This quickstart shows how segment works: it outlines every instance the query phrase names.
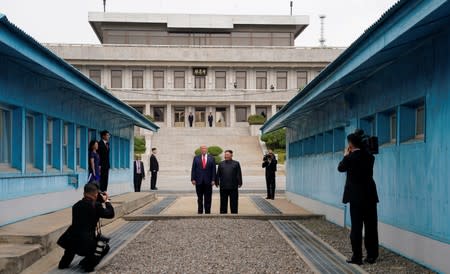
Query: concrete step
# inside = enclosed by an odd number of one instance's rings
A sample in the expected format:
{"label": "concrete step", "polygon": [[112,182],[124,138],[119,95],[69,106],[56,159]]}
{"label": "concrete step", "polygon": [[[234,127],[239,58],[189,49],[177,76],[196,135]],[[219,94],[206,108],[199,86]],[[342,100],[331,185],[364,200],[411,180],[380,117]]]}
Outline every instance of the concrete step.
{"label": "concrete step", "polygon": [[[48,253],[56,247],[56,242],[58,239],[71,223],[71,207],[65,209],[35,217],[16,223],[0,227],[0,244],[31,245],[36,245],[40,246],[40,252],[39,257],[43,256]],[[111,198],[113,206],[115,210],[115,218],[110,220],[106,219],[102,219],[102,225],[105,225],[155,200],[156,198],[155,193],[142,192],[140,193],[128,193],[115,196]],[[4,270],[0,267],[0,274]]]}
{"label": "concrete step", "polygon": [[0,244],[0,273],[5,274],[12,274],[19,273],[27,267],[29,266],[41,257],[41,246],[36,244]]}

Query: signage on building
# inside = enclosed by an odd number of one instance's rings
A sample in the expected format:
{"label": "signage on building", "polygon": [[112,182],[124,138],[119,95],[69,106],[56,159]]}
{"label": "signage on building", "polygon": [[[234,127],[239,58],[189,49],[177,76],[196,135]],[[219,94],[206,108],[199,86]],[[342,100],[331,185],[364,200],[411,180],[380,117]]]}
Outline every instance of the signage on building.
{"label": "signage on building", "polygon": [[206,76],[207,74],[207,68],[193,68],[193,72],[194,76]]}

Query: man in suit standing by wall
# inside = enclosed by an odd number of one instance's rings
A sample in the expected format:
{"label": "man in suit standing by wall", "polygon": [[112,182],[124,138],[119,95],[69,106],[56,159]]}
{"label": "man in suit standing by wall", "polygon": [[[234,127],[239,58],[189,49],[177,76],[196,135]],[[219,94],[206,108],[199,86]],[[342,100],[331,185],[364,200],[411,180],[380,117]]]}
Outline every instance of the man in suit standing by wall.
{"label": "man in suit standing by wall", "polygon": [[100,132],[101,141],[98,141],[98,153],[100,157],[100,191],[105,192],[107,191],[109,177],[110,161],[109,155],[110,153],[110,147],[109,143],[110,137],[110,133],[106,130],[104,130]]}
{"label": "man in suit standing by wall", "polygon": [[198,214],[210,214],[211,210],[212,191],[212,187],[215,183],[216,171],[216,166],[215,161],[213,157],[207,154],[208,149],[206,145],[201,145],[201,154],[194,157],[191,172],[191,182],[196,188],[197,195],[198,199]]}
{"label": "man in suit standing by wall", "polygon": [[230,197],[230,208],[232,214],[238,214],[238,190],[242,185],[242,175],[241,168],[239,162],[232,159],[233,153],[231,150],[226,150],[224,154],[225,160],[219,164],[216,179],[216,186],[220,186],[220,214],[227,214],[228,201],[228,197]]}
{"label": "man in suit standing by wall", "polygon": [[362,263],[362,231],[364,226],[365,237],[364,241],[367,252],[367,256],[365,262],[372,264],[376,262],[379,254],[379,250],[377,224],[377,203],[379,202],[375,183],[373,179],[374,156],[369,153],[362,145],[362,141],[360,136],[354,133],[347,136],[348,146],[344,153],[344,157],[338,166],[338,171],[347,173],[343,197],[343,203],[350,203],[351,230],[350,236],[353,255],[351,259],[346,262],[361,265]]}
{"label": "man in suit standing by wall", "polygon": [[213,123],[213,116],[211,112],[210,112],[208,116],[208,119],[209,127],[212,127]]}
{"label": "man in suit standing by wall", "polygon": [[158,161],[156,157],[157,150],[156,148],[152,148],[152,154],[150,157],[150,162],[151,180],[151,190],[156,190],[158,189],[156,186],[157,178],[157,174],[159,170],[159,165]]}
{"label": "man in suit standing by wall", "polygon": [[136,160],[134,162],[134,173],[133,179],[135,192],[140,192],[141,190],[141,188],[142,180],[145,179],[145,171],[143,161],[142,163],[141,158],[140,156],[136,156]]}
{"label": "man in suit standing by wall", "polygon": [[191,111],[188,116],[189,126],[192,127],[193,125],[194,117]]}

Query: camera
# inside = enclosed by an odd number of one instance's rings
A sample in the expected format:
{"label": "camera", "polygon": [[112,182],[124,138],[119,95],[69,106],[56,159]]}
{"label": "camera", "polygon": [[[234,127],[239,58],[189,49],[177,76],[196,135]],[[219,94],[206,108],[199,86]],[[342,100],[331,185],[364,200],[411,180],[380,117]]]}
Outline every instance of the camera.
{"label": "camera", "polygon": [[104,194],[105,196],[106,194],[106,192],[100,191],[98,192],[97,201],[101,203],[107,202],[103,199]]}
{"label": "camera", "polygon": [[354,133],[360,137],[361,138],[362,148],[369,152],[369,153],[374,155],[379,153],[379,148],[378,137],[374,136],[370,136],[364,133],[364,130],[360,129],[356,129]]}

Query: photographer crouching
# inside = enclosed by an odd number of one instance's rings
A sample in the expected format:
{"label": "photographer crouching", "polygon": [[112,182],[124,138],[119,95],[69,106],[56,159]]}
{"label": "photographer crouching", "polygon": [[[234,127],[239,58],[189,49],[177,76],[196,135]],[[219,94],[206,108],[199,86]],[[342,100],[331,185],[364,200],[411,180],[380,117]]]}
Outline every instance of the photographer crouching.
{"label": "photographer crouching", "polygon": [[277,161],[275,156],[272,151],[273,150],[269,150],[268,152],[263,158],[262,168],[265,168],[265,174],[267,191],[267,195],[266,199],[270,199],[274,200],[275,194],[275,190],[276,182],[275,180],[276,176],[275,176],[277,169]]}
{"label": "photographer crouching", "polygon": [[109,200],[109,195],[105,192],[99,192],[98,186],[93,183],[89,183],[84,186],[84,195],[83,199],[77,202],[72,208],[72,223],[59,239],[57,243],[65,250],[64,254],[59,263],[58,268],[61,269],[68,268],[76,254],[85,258],[80,262],[81,268],[87,272],[93,271],[95,267],[106,254],[109,250],[108,241],[110,240],[101,235],[100,227],[96,227],[100,218],[105,218],[110,219],[114,218],[114,210]]}
{"label": "photographer crouching", "polygon": [[365,237],[364,242],[367,253],[365,262],[371,264],[375,263],[379,255],[378,248],[377,213],[377,203],[379,202],[375,183],[373,176],[374,157],[364,143],[363,132],[357,131],[347,136],[348,146],[344,152],[344,157],[338,166],[338,171],[347,173],[343,197],[343,203],[350,203],[351,230],[350,235],[352,250],[353,254],[351,259],[346,261],[349,263],[362,265],[362,231],[364,226]]}

